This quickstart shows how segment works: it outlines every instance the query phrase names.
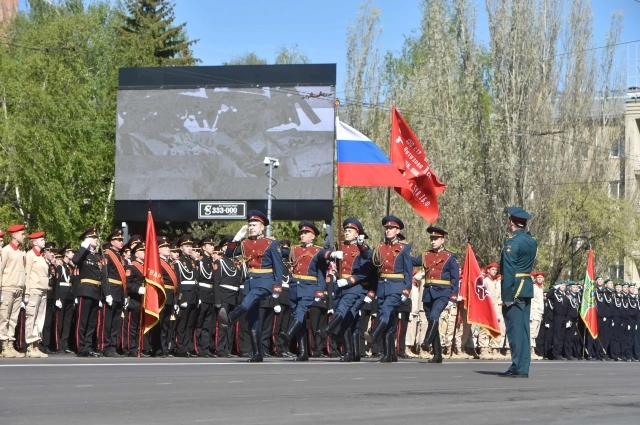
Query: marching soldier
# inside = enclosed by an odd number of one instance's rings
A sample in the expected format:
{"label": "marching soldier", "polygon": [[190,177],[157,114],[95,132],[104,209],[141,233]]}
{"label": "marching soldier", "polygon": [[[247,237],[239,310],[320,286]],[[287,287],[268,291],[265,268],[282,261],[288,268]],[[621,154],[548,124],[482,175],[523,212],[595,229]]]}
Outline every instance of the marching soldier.
{"label": "marching soldier", "polygon": [[164,358],[173,356],[169,351],[169,347],[173,332],[172,325],[176,323],[175,317],[179,310],[176,299],[175,293],[178,283],[178,279],[174,269],[171,254],[171,249],[179,250],[178,245],[170,242],[166,236],[158,236],[157,240],[164,286],[166,297],[165,305],[159,316],[159,321],[156,327],[156,357]]}
{"label": "marching soldier", "polygon": [[116,228],[107,238],[108,246],[103,252],[106,265],[106,282],[105,286],[109,287],[102,310],[102,325],[103,355],[106,357],[123,357],[116,352],[120,332],[122,328],[122,320],[123,304],[125,299],[127,278],[125,268],[123,264],[123,259],[120,253],[123,248],[124,242],[122,229]]}
{"label": "marching soldier", "polygon": [[[129,357],[138,357],[140,334],[140,315],[142,306],[143,296],[146,292],[144,272],[145,242],[141,242],[132,247],[132,256],[135,258],[131,265],[126,267],[126,289],[128,297],[127,312],[128,320],[127,333],[126,337]],[[146,351],[147,345],[145,340],[141,349],[141,357],[150,357]]]}
{"label": "marching soldier", "polygon": [[275,316],[274,339],[274,353],[276,357],[295,357],[290,351],[290,344],[285,343],[285,340],[281,333],[286,331],[291,326],[292,318],[290,304],[290,294],[289,294],[292,265],[289,260],[290,256],[290,246],[291,244],[289,240],[280,240],[281,252],[284,264],[283,271],[282,293],[278,299],[279,303],[274,309]]}
{"label": "marching soldier", "polygon": [[98,310],[101,302],[102,295],[108,291],[105,287],[100,261],[97,256],[98,237],[96,227],[90,227],[79,237],[82,241],[80,249],[76,252],[72,260],[78,267],[79,280],[75,294],[77,298],[77,319],[75,332],[78,351],[77,357],[101,357],[98,353],[94,352],[92,345],[93,338],[96,330]]}
{"label": "marching soldier", "polygon": [[308,361],[309,353],[306,344],[307,337],[306,332],[307,327],[306,318],[307,312],[314,302],[320,302],[325,296],[327,267],[331,257],[342,259],[342,251],[335,252],[313,245],[314,239],[319,235],[319,231],[313,223],[306,221],[300,221],[299,228],[301,245],[297,245],[291,248],[290,261],[293,266],[292,277],[290,287],[290,300],[293,320],[288,330],[282,334],[286,345],[295,337],[297,337],[299,353],[294,361]]}
{"label": "marching soldier", "polygon": [[[54,338],[52,342],[52,328],[56,311],[54,293],[55,286],[57,283],[56,266],[55,251],[56,246],[55,242],[46,242],[44,250],[42,254],[48,266],[48,288],[46,300],[46,309],[44,325],[42,333],[42,339],[39,347],[40,351],[46,354],[55,354],[58,350],[58,345],[57,332],[53,331]],[[53,346],[53,352],[51,348]]]}
{"label": "marching soldier", "polygon": [[198,300],[198,271],[195,262],[192,257],[192,249],[193,239],[190,234],[185,234],[178,241],[181,250],[179,258],[174,264],[176,275],[179,281],[177,295],[179,310],[179,319],[177,329],[177,357],[196,357],[193,338],[197,312]]}
{"label": "marching soldier", "polygon": [[331,320],[326,328],[321,331],[325,339],[330,334],[339,334],[343,344],[343,355],[340,361],[347,362],[360,359],[359,341],[360,337],[358,322],[358,314],[364,302],[364,298],[368,295],[371,300],[375,297],[375,288],[368,278],[370,274],[372,251],[365,243],[366,235],[360,221],[355,218],[347,218],[343,223],[343,233],[344,239],[340,247],[343,254],[342,260],[338,262],[338,278],[336,282],[335,301],[337,306]]}
{"label": "marching soldier", "polygon": [[57,309],[56,314],[57,333],[59,342],[58,347],[58,353],[63,353],[67,354],[71,353],[69,342],[69,337],[71,328],[74,309],[74,303],[73,284],[72,280],[74,272],[74,268],[71,262],[73,256],[73,252],[70,247],[70,243],[59,250],[56,256],[61,259],[60,263],[56,266],[57,283],[54,287],[54,293],[55,305]]}
{"label": "marching soldier", "polygon": [[214,260],[213,256],[215,249],[214,235],[207,235],[200,242],[203,253],[200,261],[198,287],[199,308],[198,312],[196,332],[197,338],[195,346],[197,350],[198,357],[217,357],[215,353],[214,334],[214,326],[216,322],[214,279]]}
{"label": "marching soldier", "polygon": [[530,362],[530,315],[531,299],[533,295],[533,282],[530,274],[532,270],[537,250],[537,241],[525,231],[526,223],[532,218],[526,211],[518,207],[511,207],[507,209],[510,217],[509,229],[513,234],[505,243],[503,247],[500,268],[502,279],[502,288],[503,316],[505,320],[507,337],[509,341],[511,351],[512,363],[508,370],[500,377],[528,378]]}
{"label": "marching soldier", "polygon": [[[246,314],[249,328],[253,355],[248,362],[263,362],[263,357],[260,334],[259,311],[260,301],[270,295],[277,298],[282,290],[282,275],[283,265],[278,240],[264,237],[264,228],[269,225],[269,220],[261,211],[251,210],[247,212],[249,225],[244,225],[228,245],[225,255],[233,257],[241,253],[247,266],[247,275],[244,285],[244,298],[241,305],[232,311],[227,317],[221,316],[223,323],[233,324]],[[249,238],[242,240],[249,230]]]}
{"label": "marching soldier", "polygon": [[235,356],[232,354],[233,348],[234,336],[233,327],[227,325],[220,319],[220,315],[226,315],[235,309],[238,303],[239,288],[242,282],[242,270],[236,266],[233,259],[222,255],[226,249],[228,243],[234,238],[231,236],[224,236],[216,248],[213,255],[213,276],[216,305],[219,313],[218,318],[218,330],[216,334],[216,349],[218,357],[223,357],[230,358]]}
{"label": "marching soldier", "polygon": [[374,344],[385,334],[384,344],[385,348],[385,355],[381,357],[380,362],[391,362],[397,359],[395,348],[395,338],[397,315],[397,309],[410,297],[413,266],[413,259],[410,254],[411,245],[397,236],[404,227],[404,223],[398,218],[394,216],[387,216],[382,219],[382,225],[385,229],[385,241],[377,245],[372,254],[372,263],[380,272],[377,289],[377,299],[379,310],[379,316],[376,321],[371,337]]}
{"label": "marching soldier", "polygon": [[[422,263],[425,275],[425,287],[422,299],[428,323],[428,329],[420,349],[427,350],[433,345],[433,358],[427,362],[431,363],[442,363],[442,352],[441,339],[439,333],[439,318],[445,308],[451,308],[458,300],[460,270],[454,253],[445,249],[444,245],[447,232],[440,228],[431,226],[426,230],[430,235],[432,249],[423,254]],[[461,335],[461,343],[458,349],[463,350],[468,335]]]}
{"label": "marching soldier", "polygon": [[43,255],[45,246],[45,232],[36,232],[29,235],[30,242],[32,247],[27,253],[25,257],[26,261],[25,268],[25,292],[24,301],[26,306],[25,313],[25,341],[27,345],[27,351],[26,356],[35,358],[48,357],[48,355],[40,351],[38,345],[42,338],[42,333],[44,326],[46,311],[46,299],[48,290],[49,278],[49,267]]}
{"label": "marching soldier", "polygon": [[11,239],[10,243],[2,248],[0,263],[0,338],[2,345],[2,351],[1,356],[6,358],[25,357],[24,353],[19,352],[14,349],[15,334],[16,326],[25,293],[25,253],[20,248],[23,243],[25,238],[24,231],[24,225],[20,224],[10,226],[7,230]]}

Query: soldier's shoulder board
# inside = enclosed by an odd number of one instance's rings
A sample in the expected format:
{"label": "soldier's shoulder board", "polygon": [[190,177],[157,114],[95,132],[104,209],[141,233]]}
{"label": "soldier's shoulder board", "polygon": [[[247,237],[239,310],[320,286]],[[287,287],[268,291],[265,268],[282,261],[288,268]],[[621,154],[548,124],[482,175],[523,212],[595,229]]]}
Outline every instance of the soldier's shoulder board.
{"label": "soldier's shoulder board", "polygon": [[405,240],[401,240],[399,241],[398,242],[398,243],[403,245],[407,245],[410,243]]}
{"label": "soldier's shoulder board", "polygon": [[277,239],[275,237],[271,236],[265,236],[265,240],[266,239],[273,241],[276,241]]}

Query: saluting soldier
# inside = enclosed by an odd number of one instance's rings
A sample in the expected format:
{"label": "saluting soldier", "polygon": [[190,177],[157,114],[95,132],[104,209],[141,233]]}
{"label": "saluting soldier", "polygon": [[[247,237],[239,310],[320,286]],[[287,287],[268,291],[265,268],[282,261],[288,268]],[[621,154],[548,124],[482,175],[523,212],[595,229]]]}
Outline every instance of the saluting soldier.
{"label": "saluting soldier", "polygon": [[[455,254],[445,249],[445,238],[448,233],[442,228],[431,226],[426,229],[430,235],[431,250],[424,252],[421,263],[424,268],[424,277],[425,281],[423,297],[424,308],[428,323],[427,331],[421,349],[426,351],[433,346],[433,356],[428,363],[442,363],[442,349],[439,328],[439,321],[441,314],[446,307],[451,308],[458,300],[460,270]],[[458,349],[462,352],[469,334],[467,334],[461,336],[461,343]],[[465,329],[470,328],[466,325]]]}
{"label": "saluting soldier", "polygon": [[385,337],[383,341],[385,354],[381,357],[380,362],[388,362],[397,361],[395,345],[397,326],[397,310],[410,296],[412,281],[412,275],[414,259],[410,255],[411,245],[405,241],[400,239],[398,235],[404,227],[404,223],[396,216],[385,216],[381,222],[385,230],[385,241],[381,243],[372,251],[372,264],[379,269],[379,278],[377,288],[377,301],[379,309],[379,315],[371,334],[373,344],[377,343],[384,333]]}
{"label": "saluting soldier", "polygon": [[531,217],[526,211],[518,207],[509,207],[508,211],[509,217],[509,229],[513,235],[504,243],[501,260],[503,315],[505,321],[507,337],[509,341],[511,351],[512,363],[508,370],[500,377],[528,378],[530,363],[530,317],[531,299],[533,295],[533,282],[530,274],[532,270],[537,251],[537,242],[525,229],[527,222]]}
{"label": "saluting soldier", "polygon": [[344,239],[340,247],[343,254],[342,260],[338,262],[338,274],[336,283],[335,300],[337,306],[330,322],[322,332],[324,337],[330,334],[339,334],[343,347],[343,355],[340,361],[347,362],[360,359],[360,352],[359,348],[360,336],[357,317],[367,295],[372,300],[375,296],[375,285],[368,280],[371,270],[371,249],[364,243],[367,236],[361,223],[358,219],[352,217],[345,220],[342,225]]}
{"label": "saluting soldier", "polygon": [[[126,287],[128,298],[127,314],[128,318],[127,333],[126,337],[129,357],[137,357],[139,349],[139,336],[141,331],[140,326],[140,316],[143,297],[146,291],[144,272],[145,242],[141,242],[132,247],[132,255],[134,259],[131,265],[127,266],[125,274],[127,278]],[[148,341],[144,341],[141,351],[141,357],[149,357],[147,350]]]}
{"label": "saluting soldier", "polygon": [[[171,257],[172,244],[166,236],[158,236],[157,240],[164,286],[166,297],[165,305],[159,316],[159,320],[155,334],[157,335],[155,343],[156,347],[155,355],[160,358],[173,357],[169,350],[172,332],[172,324],[176,323],[175,316],[179,310],[175,295],[178,283],[178,279],[174,269]],[[179,250],[177,244],[173,244],[173,249]]]}
{"label": "saluting soldier", "polygon": [[78,303],[76,329],[75,329],[78,357],[100,357],[99,353],[94,352],[92,345],[94,335],[96,330],[98,310],[103,294],[108,293],[103,274],[100,260],[97,255],[98,237],[96,227],[90,227],[78,238],[83,241],[80,248],[75,254],[72,260],[78,267],[79,280],[76,292]]}
{"label": "saluting soldier", "polygon": [[[213,276],[216,307],[220,315],[226,315],[238,306],[238,297],[240,286],[242,282],[242,273],[241,269],[237,267],[233,259],[223,255],[228,243],[233,239],[233,236],[225,236],[217,245],[212,256],[214,260],[213,265]],[[233,327],[227,325],[218,317],[218,328],[216,334],[216,348],[217,356],[230,358],[235,356],[232,354],[234,337]]]}
{"label": "saluting soldier", "polygon": [[203,238],[200,243],[203,253],[200,261],[198,287],[199,303],[196,332],[197,338],[196,345],[198,357],[217,357],[215,353],[214,334],[214,327],[216,320],[214,281],[214,260],[213,256],[216,244],[213,235],[208,235]]}
{"label": "saluting soldier", "polygon": [[181,250],[179,258],[174,264],[176,274],[179,281],[177,294],[178,304],[180,309],[177,330],[177,357],[198,357],[195,353],[193,337],[196,320],[198,301],[198,272],[195,261],[192,257],[192,251],[193,237],[189,234],[184,234],[178,241]]}
{"label": "saluting soldier", "polygon": [[56,268],[57,283],[54,287],[54,293],[55,305],[57,309],[56,314],[56,318],[58,341],[58,353],[68,354],[72,352],[69,343],[69,337],[71,328],[74,309],[73,278],[75,266],[71,262],[74,253],[69,243],[57,252],[56,257],[61,258]]}
{"label": "saluting soldier", "polygon": [[103,252],[106,265],[106,285],[109,291],[105,298],[105,303],[102,310],[102,335],[103,345],[102,343],[103,355],[106,357],[122,357],[117,352],[117,344],[122,327],[122,319],[123,305],[126,292],[126,272],[123,263],[123,259],[120,253],[123,248],[124,242],[122,229],[116,228],[107,238],[108,245]]}
{"label": "saluting soldier", "polygon": [[45,244],[45,232],[33,232],[29,237],[32,248],[26,253],[25,276],[26,282],[24,301],[26,306],[25,311],[25,341],[27,345],[27,351],[26,356],[35,358],[48,357],[48,355],[40,351],[38,345],[42,338],[42,333],[44,326],[46,311],[46,300],[49,282],[49,268],[47,263],[43,256]]}
{"label": "saluting soldier", "polygon": [[44,324],[42,332],[42,339],[39,347],[40,351],[46,354],[54,354],[59,350],[58,346],[57,333],[52,328],[54,325],[54,318],[56,311],[54,293],[55,286],[57,282],[56,267],[55,252],[56,246],[55,242],[45,242],[45,247],[42,254],[48,266],[48,289],[46,299],[46,308]]}
{"label": "saluting soldier", "polygon": [[[269,226],[269,220],[261,211],[251,210],[247,214],[249,224],[242,227],[231,242],[227,245],[226,256],[231,257],[241,254],[247,267],[247,275],[244,284],[244,298],[241,305],[232,311],[227,317],[221,316],[224,323],[233,324],[246,314],[249,329],[253,355],[248,362],[263,362],[263,357],[260,334],[261,326],[259,322],[259,305],[261,300],[271,295],[275,298],[279,297],[281,290],[283,264],[278,241],[269,237],[264,237],[265,226]],[[249,238],[243,239],[249,230]]]}
{"label": "saluting soldier", "polygon": [[2,248],[0,263],[0,340],[2,344],[2,351],[1,356],[6,358],[25,357],[25,354],[15,350],[14,346],[16,326],[25,294],[25,252],[20,249],[25,237],[23,224],[17,224],[8,227],[7,232],[10,236],[11,242]]}

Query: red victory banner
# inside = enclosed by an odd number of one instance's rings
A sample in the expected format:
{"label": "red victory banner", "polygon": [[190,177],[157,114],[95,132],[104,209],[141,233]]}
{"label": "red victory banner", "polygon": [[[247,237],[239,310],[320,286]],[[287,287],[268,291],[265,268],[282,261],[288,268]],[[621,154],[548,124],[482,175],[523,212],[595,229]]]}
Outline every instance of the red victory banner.
{"label": "red victory banner", "polygon": [[500,327],[493,305],[492,299],[484,286],[482,271],[478,263],[470,243],[467,246],[459,293],[463,296],[464,307],[467,311],[467,322],[485,328],[494,339],[501,334]]}
{"label": "red victory banner", "polygon": [[392,110],[392,124],[390,146],[390,159],[406,179],[411,189],[401,188],[394,188],[427,222],[432,223],[436,221],[439,215],[437,196],[446,189],[446,185],[439,180],[431,169],[425,153],[417,137],[394,106]]}
{"label": "red victory banner", "polygon": [[[143,307],[144,315],[141,323],[144,330],[141,334],[146,333],[156,325],[159,320],[159,315],[165,304],[166,296],[163,283],[161,263],[159,254],[155,228],[151,211],[148,211],[148,215],[145,248],[145,258],[143,271],[145,278],[145,283],[146,289],[143,301]],[[142,347],[142,343],[138,346]]]}

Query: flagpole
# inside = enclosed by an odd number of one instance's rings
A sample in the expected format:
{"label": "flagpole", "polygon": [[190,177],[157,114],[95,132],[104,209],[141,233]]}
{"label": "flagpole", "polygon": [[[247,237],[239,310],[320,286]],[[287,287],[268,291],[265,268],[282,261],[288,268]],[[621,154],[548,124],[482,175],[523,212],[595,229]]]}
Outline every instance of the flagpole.
{"label": "flagpole", "polygon": [[[145,288],[145,293],[144,293],[141,301],[139,323],[138,350],[137,357],[140,358],[141,356],[141,352],[143,347],[144,335],[144,308],[146,300],[146,275],[145,268],[143,262],[143,278],[142,287]],[[151,212],[151,206],[152,202],[149,199],[148,208],[148,212]],[[148,214],[147,221],[150,219]],[[147,248],[145,245],[145,252]],[[146,239],[147,234],[144,238]],[[146,257],[145,260],[146,263]]]}
{"label": "flagpole", "polygon": [[389,187],[387,187],[386,200],[386,216],[389,216],[390,214],[390,193],[391,188]]}
{"label": "flagpole", "polygon": [[[338,183],[337,187],[338,203],[338,221],[337,225],[342,227],[342,206],[341,187]],[[334,101],[334,106],[335,116],[336,120],[339,116],[339,111],[340,101],[337,97]],[[340,265],[340,260],[336,260],[336,264],[337,274],[338,278],[341,278]],[[340,230],[337,234],[337,248],[339,248],[341,244],[341,234]],[[335,133],[334,138],[337,142],[337,136]],[[332,231],[336,231],[334,229],[336,226],[332,226]]]}

